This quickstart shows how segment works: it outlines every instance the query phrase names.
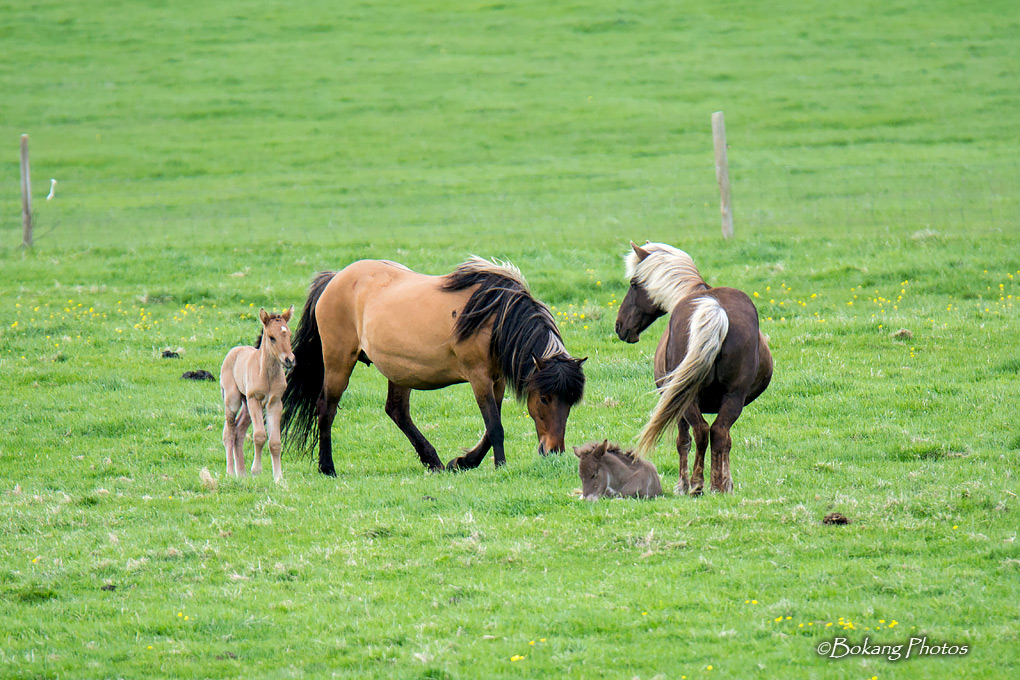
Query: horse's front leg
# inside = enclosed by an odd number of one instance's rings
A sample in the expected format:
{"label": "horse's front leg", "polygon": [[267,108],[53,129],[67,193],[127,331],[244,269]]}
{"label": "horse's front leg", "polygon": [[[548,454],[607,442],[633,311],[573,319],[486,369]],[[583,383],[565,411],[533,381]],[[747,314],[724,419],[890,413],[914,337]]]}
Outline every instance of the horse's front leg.
{"label": "horse's front leg", "polygon": [[263,417],[263,406],[260,399],[250,395],[247,400],[247,409],[253,425],[253,434],[254,448],[253,463],[251,469],[253,475],[260,474],[262,465],[261,461],[263,448],[268,438]]}
{"label": "horse's front leg", "polygon": [[485,426],[485,431],[479,443],[472,449],[447,464],[447,470],[469,469],[477,467],[492,447],[494,455],[494,463],[498,468],[505,464],[504,439],[504,432],[501,420],[501,404],[506,385],[502,380],[495,384],[488,380],[471,383]]}
{"label": "horse's front leg", "polygon": [[280,425],[282,413],[282,400],[278,397],[270,397],[269,402],[266,408],[266,428],[268,432],[268,440],[270,451],[274,480],[278,482],[282,477],[281,446],[281,438]]}

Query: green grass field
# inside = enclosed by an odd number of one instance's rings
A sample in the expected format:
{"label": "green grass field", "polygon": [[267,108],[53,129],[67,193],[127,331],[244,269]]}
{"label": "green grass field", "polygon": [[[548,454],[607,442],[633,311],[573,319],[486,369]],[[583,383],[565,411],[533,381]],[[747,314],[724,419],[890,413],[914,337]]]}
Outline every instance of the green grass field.
{"label": "green grass field", "polygon": [[[608,3],[150,2],[0,4],[0,381],[0,678],[376,677],[381,678],[1016,678],[1020,587],[1017,408],[1020,316],[1020,19],[1012,2]],[[284,456],[284,478],[224,479],[218,385],[179,379],[184,370],[217,370],[228,348],[255,340],[258,308],[301,307],[311,274],[367,257],[395,259],[428,274],[446,273],[471,254],[512,260],[557,315],[570,353],[588,356],[586,399],[570,416],[568,445],[604,437],[632,443],[653,403],[651,361],[662,320],[635,346],[616,340],[612,323],[626,287],[621,258],[630,239],[666,241],[691,252],[707,281],[753,294],[776,361],[776,379],[733,428],[734,495],[582,503],[574,455],[537,457],[533,423],[512,400],[504,405],[508,465],[455,475],[425,474],[408,442],[384,414],[385,382],[374,369],[357,368],[333,429],[338,478],[321,477],[310,459]],[[446,461],[477,441],[483,425],[467,386],[412,397],[412,415]],[[710,125],[712,111],[725,110],[737,236],[721,240]],[[965,656],[819,655],[817,647],[836,638],[907,647],[911,637],[968,646]],[[21,250],[18,138],[30,134],[37,244]],[[676,454],[665,440],[653,458],[669,489],[677,480]],[[851,518],[848,526],[821,525],[833,510]],[[220,479],[213,490],[199,482],[203,466]]]}

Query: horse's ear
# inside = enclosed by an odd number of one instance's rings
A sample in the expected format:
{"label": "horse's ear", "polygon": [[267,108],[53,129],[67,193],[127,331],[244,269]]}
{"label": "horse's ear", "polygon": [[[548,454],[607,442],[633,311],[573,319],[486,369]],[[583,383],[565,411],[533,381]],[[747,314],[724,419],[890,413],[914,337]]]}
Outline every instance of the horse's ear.
{"label": "horse's ear", "polygon": [[650,255],[650,252],[642,248],[632,241],[631,242],[631,246],[635,254],[636,254],[640,261],[642,261]]}
{"label": "horse's ear", "polygon": [[532,358],[534,362],[536,370],[539,371],[543,370],[547,363],[545,360],[538,357],[534,354],[532,354]]}
{"label": "horse's ear", "polygon": [[580,358],[581,359],[576,359],[575,361],[578,366],[579,367],[583,365],[588,359],[587,355],[586,357]]}
{"label": "horse's ear", "polygon": [[572,446],[575,455],[579,458],[583,457],[582,456],[582,455],[580,447],[574,446]]}
{"label": "horse's ear", "polygon": [[293,304],[282,314],[282,317],[285,322],[289,322],[292,317],[294,309]]}
{"label": "horse's ear", "polygon": [[259,317],[261,321],[264,325],[268,323],[270,319],[269,315],[264,308],[260,308],[259,313]]}
{"label": "horse's ear", "polygon": [[597,446],[593,452],[593,455],[597,458],[602,458],[607,450],[608,445],[608,441],[606,438],[602,443]]}

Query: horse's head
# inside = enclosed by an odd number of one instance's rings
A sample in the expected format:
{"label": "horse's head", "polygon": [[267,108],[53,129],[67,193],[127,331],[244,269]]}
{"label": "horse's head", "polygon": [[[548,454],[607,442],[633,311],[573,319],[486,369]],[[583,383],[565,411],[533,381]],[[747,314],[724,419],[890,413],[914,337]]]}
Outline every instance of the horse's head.
{"label": "horse's head", "polygon": [[589,501],[597,501],[605,492],[608,486],[609,474],[604,462],[604,458],[608,447],[608,441],[604,439],[602,443],[591,442],[581,447],[574,447],[574,453],[579,459],[579,473],[582,484],[582,497]]}
{"label": "horse's head", "polygon": [[[640,284],[636,276],[631,279],[630,287],[619,308],[615,327],[618,337],[625,342],[632,343],[638,342],[640,334],[658,318],[666,313],[652,298],[644,286]],[[631,242],[635,254],[640,262],[649,256],[650,252]]]}
{"label": "horse's head", "polygon": [[562,452],[565,448],[565,438],[566,424],[572,406],[578,402],[583,395],[585,377],[581,367],[587,358],[575,359],[566,354],[547,358],[532,357],[536,366],[527,381],[527,405],[529,413],[535,422],[538,439],[538,451],[540,455],[546,455],[550,452]]}
{"label": "horse's head", "polygon": [[283,365],[285,369],[290,370],[295,364],[295,358],[291,346],[291,332],[287,324],[292,317],[294,309],[293,305],[281,315],[270,314],[263,309],[259,310],[259,317],[263,325],[263,336],[261,345],[265,346],[273,357]]}

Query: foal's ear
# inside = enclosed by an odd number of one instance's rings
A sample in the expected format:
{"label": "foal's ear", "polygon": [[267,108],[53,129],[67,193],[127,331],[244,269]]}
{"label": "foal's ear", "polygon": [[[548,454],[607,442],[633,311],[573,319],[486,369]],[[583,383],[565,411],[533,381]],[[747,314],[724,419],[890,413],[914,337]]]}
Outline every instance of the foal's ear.
{"label": "foal's ear", "polygon": [[283,322],[288,322],[292,318],[294,307],[292,304],[282,315]]}
{"label": "foal's ear", "polygon": [[641,262],[650,255],[650,252],[642,248],[632,241],[631,241],[630,245]]}
{"label": "foal's ear", "polygon": [[586,357],[581,358],[575,360],[578,366],[579,367],[585,363],[588,359],[587,355]]}
{"label": "foal's ear", "polygon": [[603,439],[605,440],[594,449],[593,454],[597,459],[603,457],[607,451],[608,443],[608,439]]}
{"label": "foal's ear", "polygon": [[269,315],[264,308],[260,308],[259,313],[259,317],[263,325],[267,324],[270,319]]}
{"label": "foal's ear", "polygon": [[536,370],[539,371],[543,370],[547,363],[545,360],[538,357],[534,354],[532,354],[532,358],[534,362]]}
{"label": "foal's ear", "polygon": [[573,446],[573,451],[575,455],[579,458],[583,457],[582,456],[581,448],[576,446]]}

